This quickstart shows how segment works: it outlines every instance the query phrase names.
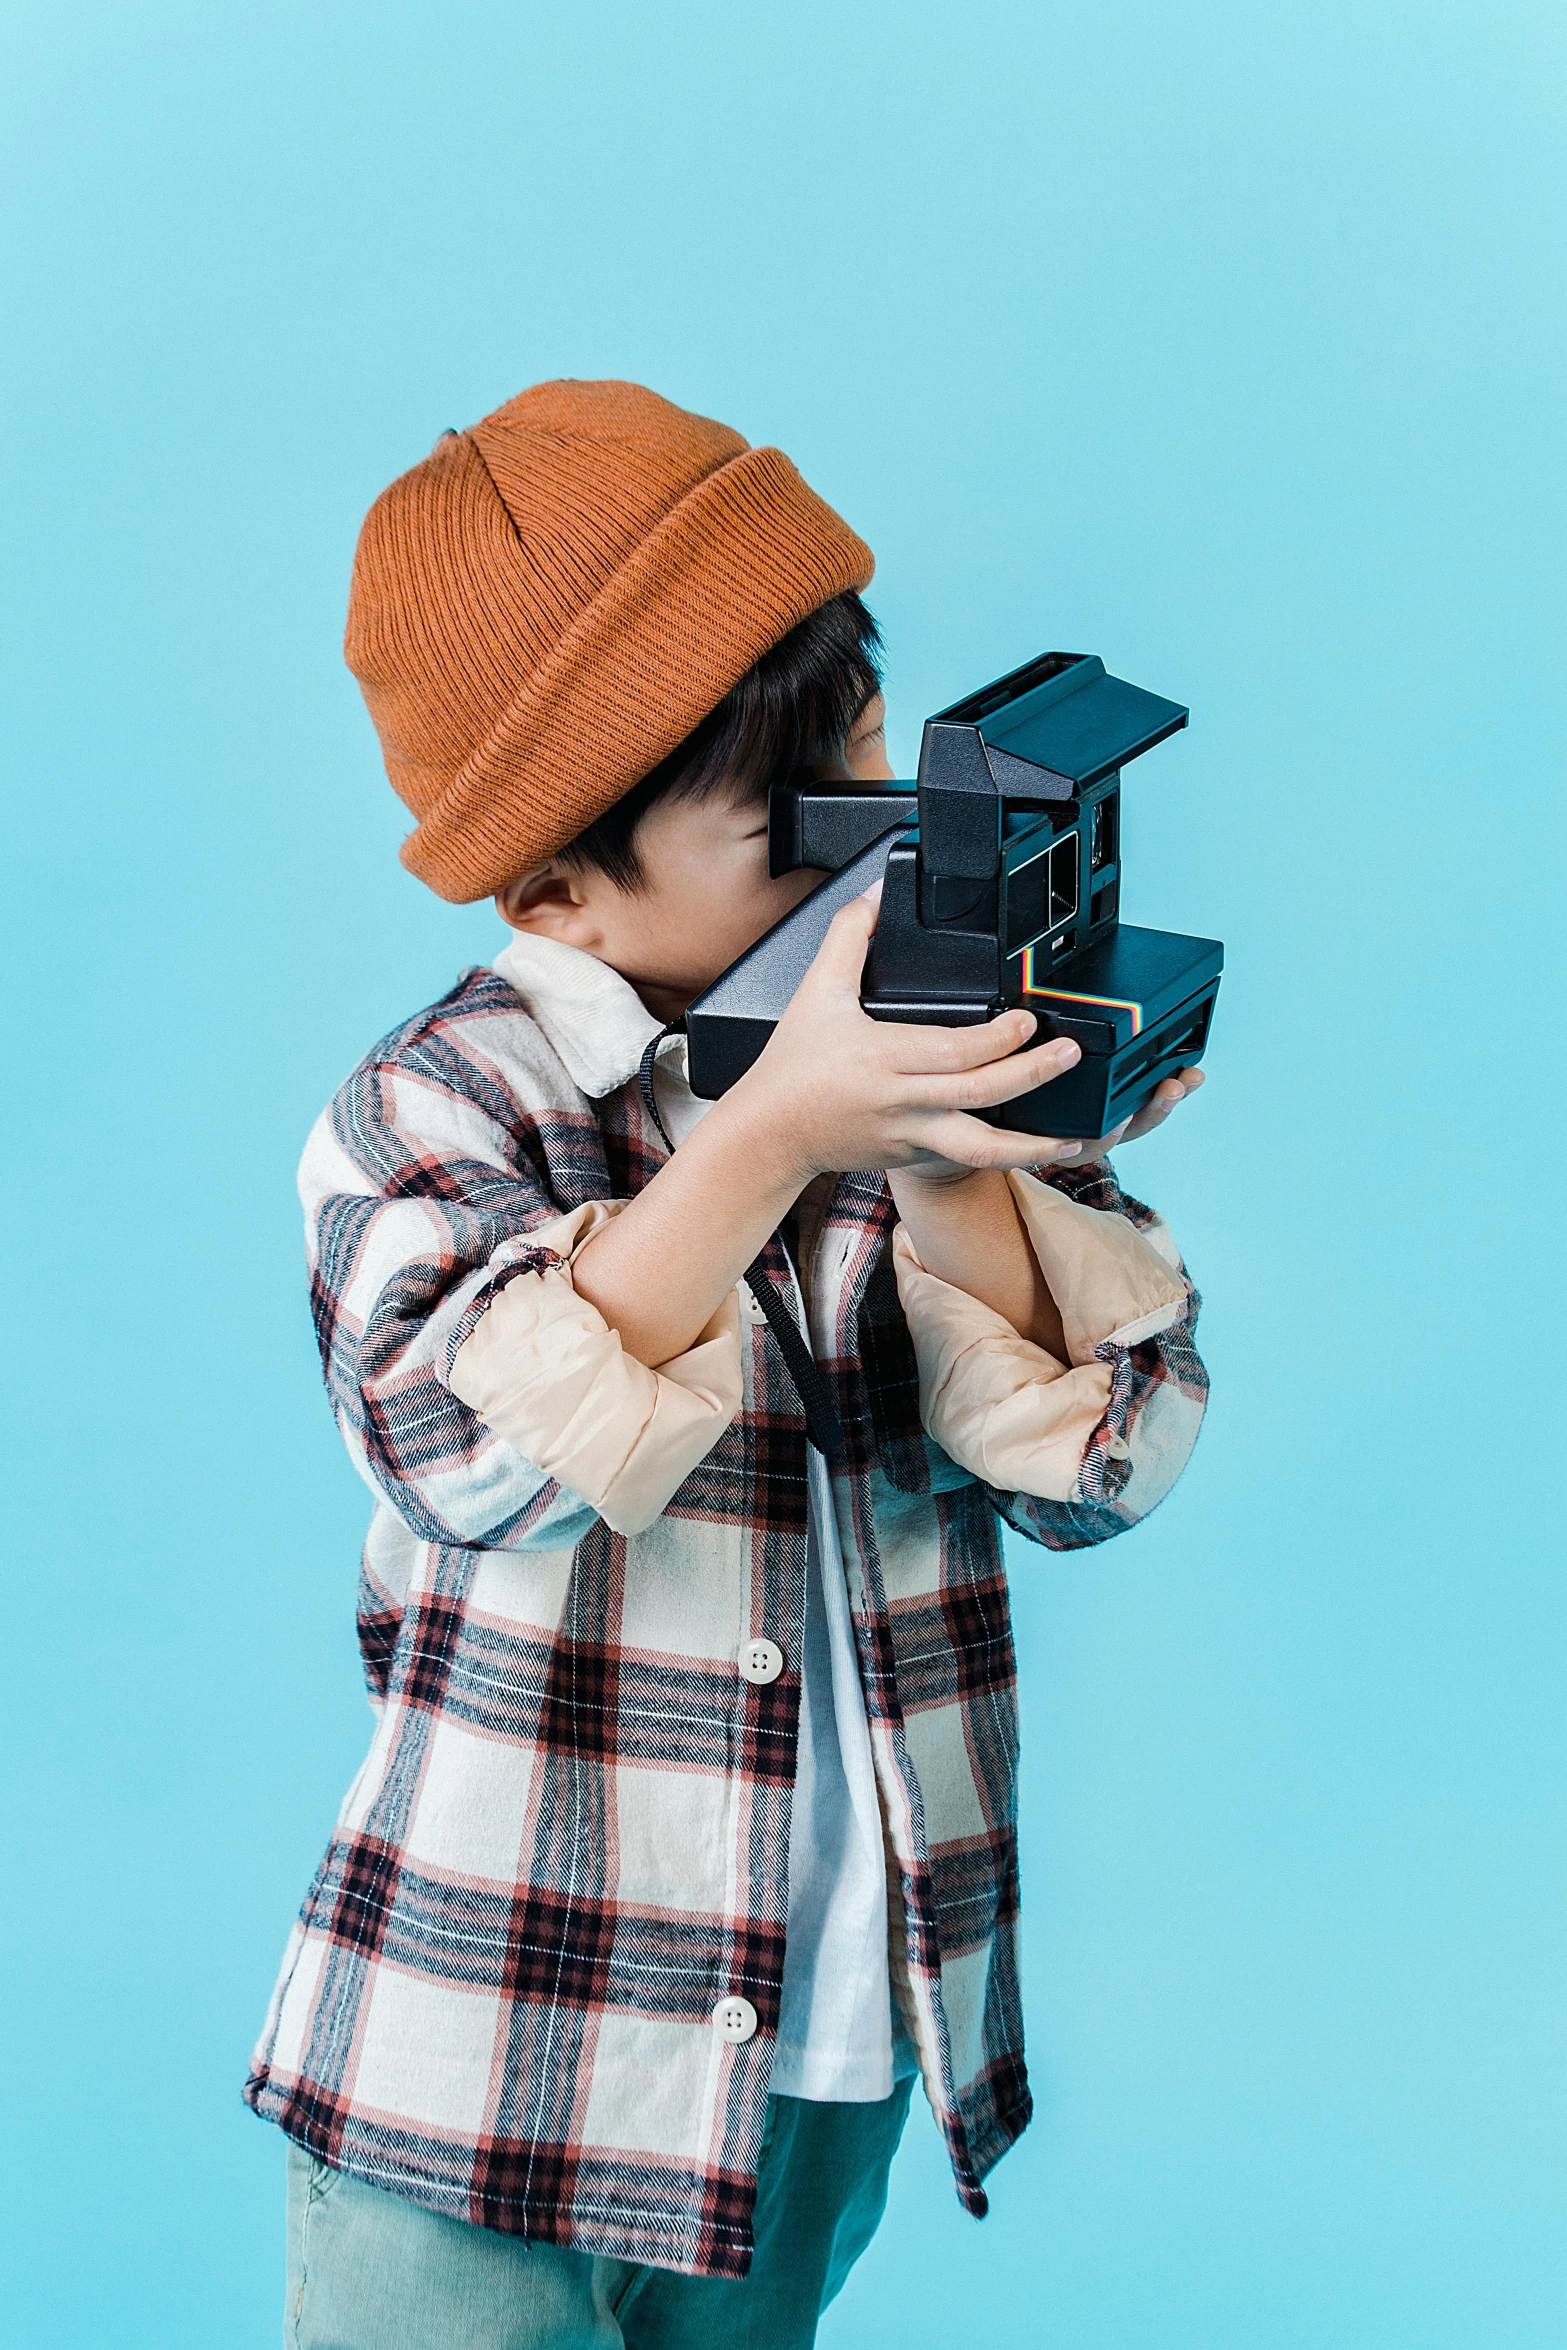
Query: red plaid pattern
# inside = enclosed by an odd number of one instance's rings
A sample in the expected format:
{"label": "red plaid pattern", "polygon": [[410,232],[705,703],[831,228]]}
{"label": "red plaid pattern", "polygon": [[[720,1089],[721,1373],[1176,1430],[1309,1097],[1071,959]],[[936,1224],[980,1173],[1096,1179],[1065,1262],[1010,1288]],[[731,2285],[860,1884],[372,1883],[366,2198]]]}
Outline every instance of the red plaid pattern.
{"label": "red plaid pattern", "polygon": [[[245,2095],[255,2109],[328,2163],[450,2215],[505,2231],[698,2273],[744,2275],[782,1969],[806,1557],[805,1428],[773,1339],[748,1327],[743,1409],[647,1532],[623,1539],[476,1419],[445,1383],[453,1356],[501,1285],[539,1260],[528,1235],[586,1201],[634,1194],[664,1158],[633,1083],[598,1103],[581,1095],[505,980],[476,971],[367,1058],[317,1125],[302,1168],[317,1327],[331,1402],[353,1457],[377,1497],[360,1580],[360,1638],[378,1726],[294,1931]],[[879,1177],[842,1178],[815,1245],[811,1338],[844,1418],[849,1454],[833,1485],[878,1778],[895,1871],[892,1973],[966,2207],[984,2212],[983,2176],[1029,2120],[1016,1964],[1015,1674],[999,1520],[1054,1549],[1107,1540],[1165,1492],[1194,1441],[1206,1384],[1191,1338],[1198,1303],[1157,1339],[1100,1354],[1112,1367],[1112,1395],[1068,1503],[983,1488],[923,1433],[914,1355],[889,1262],[892,1203]],[[1087,1206],[1149,1222],[1103,1167],[1051,1178]],[[754,2003],[761,2028],[738,2045],[713,2030],[714,2006],[737,1992]],[[742,1643],[776,1641],[787,1670],[761,1687],[737,1671]]]}

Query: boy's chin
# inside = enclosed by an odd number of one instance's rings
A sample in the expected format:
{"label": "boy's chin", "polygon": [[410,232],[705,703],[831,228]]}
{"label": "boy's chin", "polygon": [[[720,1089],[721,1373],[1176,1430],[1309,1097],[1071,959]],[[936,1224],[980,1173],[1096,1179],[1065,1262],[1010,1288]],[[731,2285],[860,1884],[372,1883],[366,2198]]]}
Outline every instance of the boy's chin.
{"label": "boy's chin", "polygon": [[694,974],[688,971],[675,974],[647,974],[634,980],[639,993],[657,995],[662,999],[679,1000],[682,1007],[703,993],[717,981],[730,966],[726,962]]}
{"label": "boy's chin", "polygon": [[638,977],[632,981],[637,993],[648,1010],[664,1021],[671,1021],[683,1015],[690,1003],[713,983],[708,979],[692,979],[684,976],[677,979]]}

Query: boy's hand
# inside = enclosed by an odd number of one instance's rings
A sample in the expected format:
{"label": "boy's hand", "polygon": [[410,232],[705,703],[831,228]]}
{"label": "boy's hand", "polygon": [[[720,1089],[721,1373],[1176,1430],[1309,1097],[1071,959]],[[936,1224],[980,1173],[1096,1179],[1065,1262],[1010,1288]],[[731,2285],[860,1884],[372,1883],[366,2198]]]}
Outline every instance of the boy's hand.
{"label": "boy's hand", "polygon": [[1124,1121],[1107,1135],[1082,1144],[1078,1153],[1079,1163],[1087,1164],[1122,1142],[1135,1140],[1160,1127],[1175,1108],[1204,1083],[1204,1074],[1200,1069],[1190,1068],[1162,1081],[1148,1101],[1130,1120]]}
{"label": "boy's hand", "polygon": [[[1027,1047],[1035,1018],[1019,1010],[976,1028],[915,1027],[872,1021],[859,1006],[859,983],[875,917],[875,898],[863,898],[839,912],[786,1013],[754,1066],[700,1122],[648,1184],[591,1238],[573,1264],[574,1283],[643,1364],[661,1365],[690,1347],[806,1184],[818,1173],[884,1169],[927,1268],[963,1287],[1061,1357],[1061,1326],[999,1169],[1081,1162],[1106,1146],[1000,1131],[973,1114],[1046,1084],[1080,1057],[1067,1039]],[[1146,1131],[1167,1113],[1158,1095],[1126,1131]],[[1159,1090],[1172,1101],[1189,1088],[1191,1073]]]}
{"label": "boy's hand", "polygon": [[1086,1155],[1083,1145],[995,1128],[973,1114],[1034,1090],[1078,1062],[1080,1049],[1067,1039],[1027,1045],[1037,1026],[1034,1015],[1017,1009],[977,1027],[912,1026],[872,1020],[859,1005],[859,988],[867,948],[875,927],[878,891],[854,901],[835,915],[817,955],[763,1053],[729,1096],[732,1106],[762,1127],[801,1187],[818,1173],[879,1169],[1003,1169]]}

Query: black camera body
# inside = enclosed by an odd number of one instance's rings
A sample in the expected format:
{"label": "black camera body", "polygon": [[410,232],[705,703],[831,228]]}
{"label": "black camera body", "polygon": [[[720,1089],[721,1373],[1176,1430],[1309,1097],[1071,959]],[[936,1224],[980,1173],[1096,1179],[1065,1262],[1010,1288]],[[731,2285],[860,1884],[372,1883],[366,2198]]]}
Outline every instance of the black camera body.
{"label": "black camera body", "polygon": [[982,1115],[1005,1129],[1087,1139],[1107,1133],[1138,1110],[1165,1076],[1202,1058],[1223,963],[1221,943],[1121,924],[1120,787],[1123,766],[1187,724],[1187,709],[1108,675],[1099,657],[1052,651],[928,719],[915,784],[796,781],[774,787],[769,798],[769,861],[772,874],[819,866],[830,877],[691,1004],[686,1019],[691,1088],[708,1099],[728,1090],[759,1055],[839,908],[882,879],[881,913],[862,976],[861,1003],[874,1018],[932,1025],[975,1025],[1019,1004],[1036,1013],[1040,1036],[1072,1036],[1082,1058],[1064,1077]]}

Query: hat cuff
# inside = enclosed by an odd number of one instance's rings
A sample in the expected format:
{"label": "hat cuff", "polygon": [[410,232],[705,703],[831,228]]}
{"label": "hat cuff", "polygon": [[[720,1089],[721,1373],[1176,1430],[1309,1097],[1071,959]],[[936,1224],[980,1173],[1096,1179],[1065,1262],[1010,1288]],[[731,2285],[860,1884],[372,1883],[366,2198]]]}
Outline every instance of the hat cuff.
{"label": "hat cuff", "polygon": [[403,864],[450,902],[476,902],[564,846],[680,744],[762,654],[833,595],[868,585],[875,563],[869,549],[809,487],[782,451],[760,447],[737,455],[703,479],[659,524],[567,631],[401,846]]}

